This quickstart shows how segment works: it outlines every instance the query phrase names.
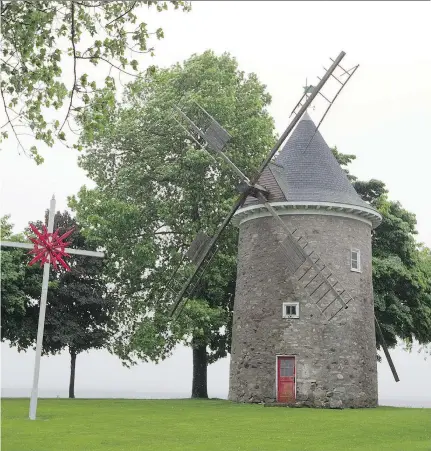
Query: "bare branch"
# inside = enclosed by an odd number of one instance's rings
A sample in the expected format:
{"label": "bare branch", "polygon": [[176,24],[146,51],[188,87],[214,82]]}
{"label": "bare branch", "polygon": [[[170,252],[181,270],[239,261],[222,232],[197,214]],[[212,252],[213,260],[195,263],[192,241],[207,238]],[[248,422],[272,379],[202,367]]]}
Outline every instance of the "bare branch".
{"label": "bare branch", "polygon": [[67,119],[67,123],[69,128],[72,132],[73,133],[78,136],[80,136],[80,134],[79,130],[74,130],[70,124],[69,121],[69,119]]}
{"label": "bare branch", "polygon": [[152,47],[149,49],[145,51],[142,51],[134,49],[134,48],[127,45],[127,48],[132,52],[140,54],[146,54],[150,53],[154,51],[154,47]]}
{"label": "bare branch", "polygon": [[59,134],[66,123],[70,113],[72,106],[73,98],[74,94],[77,84],[77,79],[76,64],[77,60],[75,42],[74,43],[75,37],[75,16],[74,18],[75,9],[74,11],[75,6],[73,0],[71,3],[71,40],[73,52],[74,64],[73,68],[74,76],[74,81],[70,97],[70,101],[67,113],[63,123],[58,132]]}

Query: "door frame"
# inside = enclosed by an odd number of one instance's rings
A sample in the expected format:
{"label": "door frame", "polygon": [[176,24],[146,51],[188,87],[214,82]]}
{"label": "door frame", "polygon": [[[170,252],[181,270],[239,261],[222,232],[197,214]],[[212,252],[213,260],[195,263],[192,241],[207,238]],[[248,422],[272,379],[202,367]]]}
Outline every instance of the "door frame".
{"label": "door frame", "polygon": [[276,355],[275,364],[275,370],[276,368],[275,375],[276,382],[275,389],[275,398],[277,403],[278,401],[278,361],[280,357],[282,358],[287,357],[292,358],[294,359],[295,377],[294,388],[295,400],[296,402],[297,396],[297,357],[296,355],[288,354],[278,354]]}

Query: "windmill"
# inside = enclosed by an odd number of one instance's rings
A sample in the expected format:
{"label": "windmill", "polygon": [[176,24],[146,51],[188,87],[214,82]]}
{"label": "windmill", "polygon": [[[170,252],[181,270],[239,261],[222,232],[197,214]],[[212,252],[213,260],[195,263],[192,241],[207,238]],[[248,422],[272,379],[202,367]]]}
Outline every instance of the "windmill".
{"label": "windmill", "polygon": [[[270,163],[273,176],[277,179],[277,164],[272,163],[273,157],[277,155],[281,147],[301,120],[308,119],[307,110],[317,97],[323,100],[326,104],[322,117],[311,133],[301,151],[305,152],[313,142],[320,126],[339,94],[356,71],[358,66],[346,70],[340,64],[346,53],[341,52],[319,80],[316,86],[307,85],[302,96],[291,112],[292,120],[275,145],[268,154],[258,171],[249,179],[229,158],[224,151],[231,137],[208,112],[196,103],[189,103],[186,109],[178,107],[174,119],[192,141],[206,151],[215,159],[221,159],[237,174],[241,181],[238,186],[239,197],[212,237],[200,232],[185,257],[193,264],[193,269],[186,280],[180,281],[173,276],[168,284],[167,296],[172,300],[171,315],[174,319],[180,315],[185,304],[199,285],[201,279],[217,251],[218,242],[224,230],[233,219],[240,209],[244,209],[248,203],[258,202],[260,206],[274,221],[281,236],[278,246],[284,254],[284,264],[287,276],[294,276],[308,297],[308,301],[318,310],[325,324],[331,324],[346,309],[355,304],[355,298],[330,265],[325,263],[325,255],[319,254],[313,245],[301,231],[301,227],[292,227],[284,221],[271,201],[272,191],[260,181],[265,179]],[[386,345],[380,326],[374,315],[375,328],[378,334],[386,357],[396,382],[399,379]],[[329,80],[335,80],[338,87],[332,96],[323,93],[322,89]],[[366,208],[360,213],[369,222],[378,221],[378,213]],[[332,206],[333,210],[345,207]]]}

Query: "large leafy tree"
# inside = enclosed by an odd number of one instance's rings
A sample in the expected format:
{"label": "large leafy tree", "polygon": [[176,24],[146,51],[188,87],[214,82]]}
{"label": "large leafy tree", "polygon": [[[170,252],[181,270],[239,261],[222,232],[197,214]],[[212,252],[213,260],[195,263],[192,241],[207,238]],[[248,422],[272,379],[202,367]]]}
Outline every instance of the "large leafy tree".
{"label": "large leafy tree", "polygon": [[[163,294],[168,278],[174,271],[181,257],[200,230],[211,236],[237,196],[235,188],[240,179],[223,164],[215,164],[212,157],[199,147],[172,118],[175,106],[179,105],[195,119],[199,119],[199,112],[194,101],[204,108],[235,137],[225,151],[245,173],[250,174],[257,168],[274,139],[274,124],[266,110],[271,98],[255,75],[240,71],[235,59],[226,54],[219,56],[209,51],[167,69],[157,69],[144,80],[139,80],[127,86],[123,104],[107,107],[99,97],[81,117],[84,129],[92,132],[82,134],[82,143],[87,149],[79,164],[98,185],[94,190],[81,189],[78,196],[70,202],[92,239],[105,247],[112,263],[109,273],[122,299],[127,299],[127,315],[122,308],[122,333],[118,337],[114,351],[127,361],[163,358],[181,340],[193,348],[193,374],[192,397],[207,397],[206,373],[208,364],[227,354],[230,344],[230,325],[235,282],[237,231],[235,227],[228,228],[218,252],[201,284],[177,322],[168,325]],[[97,130],[86,125],[96,116],[103,118]]]}
{"label": "large leafy tree", "polygon": [[[69,389],[69,397],[74,398],[76,359],[78,354],[84,351],[106,347],[114,332],[114,313],[119,305],[108,287],[103,275],[104,263],[101,259],[74,255],[67,259],[72,271],[51,271],[47,303],[43,345],[43,354],[55,354],[65,349],[69,351],[71,359],[71,367]],[[19,350],[25,350],[34,345],[36,341],[39,311],[39,303],[42,275],[40,267],[27,265],[29,256],[20,249],[2,251],[2,340],[9,340],[12,346],[17,346]],[[89,244],[79,230],[75,220],[66,212],[56,213],[53,227],[60,229],[60,234],[74,226],[76,231],[69,237],[70,247],[89,248]],[[43,224],[37,221],[35,225],[40,228]]]}
{"label": "large leafy tree", "polygon": [[[34,157],[38,164],[43,161],[35,145],[27,146],[27,135],[50,146],[57,140],[70,142],[75,127],[74,118],[91,100],[100,89],[104,90],[105,102],[115,102],[116,82],[121,82],[121,77],[139,75],[139,62],[144,54],[154,54],[154,39],[164,38],[162,28],[152,29],[147,24],[147,9],[151,8],[160,11],[167,9],[169,5],[176,9],[190,10],[190,3],[181,1],[123,0],[94,1],[60,0],[44,0],[10,1],[2,0],[1,5],[1,25],[2,39],[0,92],[5,121],[1,125],[1,140],[12,136],[17,143],[18,150]],[[91,65],[100,66],[102,76],[98,79]],[[56,113],[61,108],[61,114]]]}

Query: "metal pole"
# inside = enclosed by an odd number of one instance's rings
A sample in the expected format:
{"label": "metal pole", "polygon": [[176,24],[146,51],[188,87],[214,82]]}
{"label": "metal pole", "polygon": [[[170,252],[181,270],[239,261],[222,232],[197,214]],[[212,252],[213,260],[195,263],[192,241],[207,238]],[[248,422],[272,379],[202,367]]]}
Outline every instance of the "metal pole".
{"label": "metal pole", "polygon": [[[38,388],[40,367],[40,363],[42,351],[43,338],[45,318],[48,287],[50,267],[50,263],[45,263],[44,265],[42,286],[39,316],[36,349],[33,383],[30,402],[29,417],[31,420],[35,420],[36,416],[38,392]],[[51,200],[48,221],[48,232],[53,233],[55,210],[55,199],[53,195]]]}

